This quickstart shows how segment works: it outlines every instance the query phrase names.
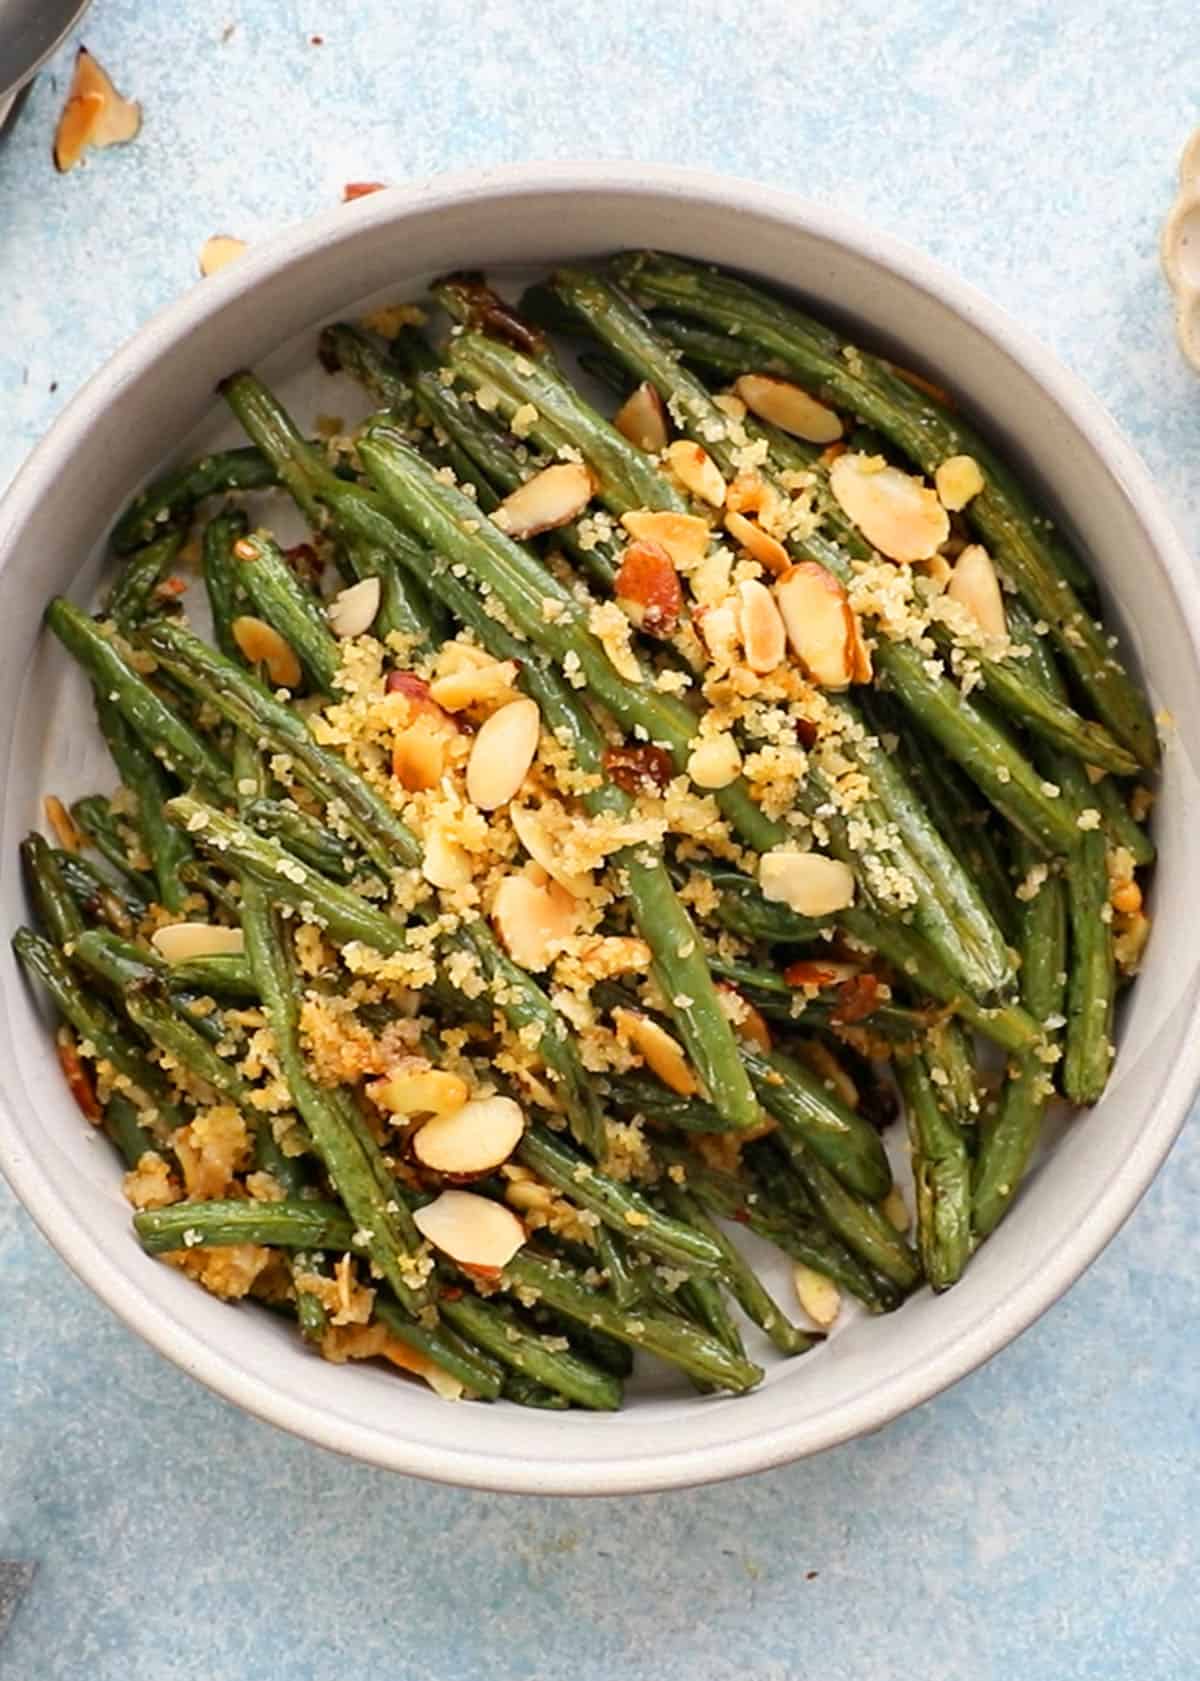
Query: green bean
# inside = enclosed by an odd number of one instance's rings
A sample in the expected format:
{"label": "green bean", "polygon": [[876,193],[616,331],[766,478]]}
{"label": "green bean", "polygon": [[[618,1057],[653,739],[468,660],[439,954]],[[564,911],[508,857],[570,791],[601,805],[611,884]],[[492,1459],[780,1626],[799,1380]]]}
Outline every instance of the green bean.
{"label": "green bean", "polygon": [[183,541],[183,531],[171,530],[130,554],[110,589],[106,605],[106,614],[125,635],[149,615],[154,602],[155,591],[178,557]]}
{"label": "green bean", "polygon": [[738,1130],[731,1127],[710,1103],[698,1097],[686,1097],[673,1092],[652,1076],[642,1076],[635,1072],[608,1077],[604,1088],[606,1097],[620,1114],[643,1117],[657,1126],[669,1126],[679,1130],[709,1134]]}
{"label": "green bean", "polygon": [[148,748],[171,772],[194,779],[226,798],[230,792],[227,768],[219,755],[168,706],[132,666],[96,623],[64,597],[55,597],[46,610],[46,622],[91,678],[99,694],[115,706]]}
{"label": "green bean", "polygon": [[20,851],[29,890],[39,922],[52,943],[60,947],[66,945],[83,932],[84,923],[79,906],[68,887],[53,851],[42,835],[32,831],[21,843]]}
{"label": "green bean", "polygon": [[136,920],[142,916],[155,898],[155,885],[151,878],[130,863],[127,847],[109,801],[102,796],[94,795],[79,799],[71,806],[71,816],[91,844],[121,876],[120,890],[132,917]]}
{"label": "green bean", "polygon": [[122,781],[136,801],[136,822],[144,849],[152,863],[158,900],[167,911],[181,912],[189,895],[179,871],[193,853],[185,835],[166,820],[162,812],[170,791],[160,763],[128,723],[118,707],[98,692],[96,698],[96,714],[102,732]]}
{"label": "green bean", "polygon": [[515,1158],[541,1178],[650,1254],[671,1265],[706,1273],[717,1269],[722,1258],[712,1239],[663,1214],[637,1190],[602,1173],[539,1125],[529,1127],[518,1145]]}
{"label": "green bean", "polygon": [[777,1051],[762,1053],[744,1045],[743,1053],[762,1106],[777,1120],[785,1137],[800,1140],[846,1188],[873,1201],[885,1196],[892,1183],[891,1170],[877,1132],[801,1064]]}
{"label": "green bean", "polygon": [[745,1358],[746,1352],[743,1341],[724,1296],[721,1283],[711,1278],[692,1278],[679,1285],[675,1292],[676,1310],[707,1331],[736,1358]]}
{"label": "green bean", "polygon": [[711,1335],[684,1320],[638,1309],[636,1315],[623,1313],[604,1292],[591,1287],[557,1261],[543,1258],[523,1249],[510,1261],[504,1272],[504,1283],[510,1288],[537,1293],[543,1302],[583,1325],[598,1328],[630,1346],[642,1348],[675,1365],[699,1381],[740,1392],[753,1387],[762,1379],[762,1369],[748,1360],[735,1357]]}
{"label": "green bean", "polygon": [[138,1108],[120,1092],[113,1092],[105,1103],[102,1126],[104,1131],[117,1149],[128,1169],[135,1170],[146,1154],[163,1155],[153,1134],[143,1125]]}
{"label": "green bean", "polygon": [[144,915],[149,903],[102,875],[82,856],[59,848],[52,851],[54,863],[63,883],[86,919],[104,924],[118,934],[126,936],[132,931],[134,919]]}
{"label": "green bean", "polygon": [[253,978],[245,956],[233,953],[218,953],[175,961],[165,965],[161,976],[170,990],[242,1000],[254,1000],[257,996]]}
{"label": "green bean", "polygon": [[899,1060],[897,1072],[905,1103],[914,1178],[918,1248],[925,1277],[936,1292],[948,1289],[960,1278],[971,1253],[971,1170],[964,1136],[930,1077],[930,1066],[923,1057],[916,1055]]}
{"label": "green bean", "polygon": [[432,1327],[407,1317],[401,1308],[383,1293],[376,1293],[375,1317],[385,1325],[390,1335],[401,1341],[457,1379],[476,1397],[483,1400],[499,1399],[504,1381],[504,1368],[485,1351],[469,1343],[445,1323]]}
{"label": "green bean", "polygon": [[343,1209],[335,1203],[304,1199],[292,1199],[270,1202],[238,1199],[175,1203],[163,1208],[141,1211],[132,1216],[135,1231],[146,1253],[154,1254],[195,1247],[217,1247],[248,1243],[278,1248],[351,1250],[354,1234],[353,1225]]}
{"label": "green bean", "polygon": [[1093,786],[1093,799],[1101,813],[1105,830],[1114,846],[1123,847],[1129,852],[1135,867],[1147,867],[1155,861],[1156,851],[1153,839],[1144,825],[1136,820],[1131,812],[1126,790],[1108,775]]}
{"label": "green bean", "polygon": [[238,578],[258,616],[273,627],[297,656],[313,686],[331,695],[342,660],[341,652],[324,613],[314,596],[300,583],[274,539],[264,532],[254,532],[236,541],[232,552],[238,564]]}
{"label": "green bean", "polygon": [[292,802],[259,797],[250,802],[242,812],[243,820],[260,835],[277,840],[298,858],[343,885],[349,883],[356,874],[349,844]]}
{"label": "green bean", "polygon": [[214,638],[219,649],[228,659],[241,659],[240,651],[232,633],[232,623],[242,612],[243,590],[238,564],[234,555],[234,546],[247,535],[249,521],[241,510],[227,509],[208,523],[204,533],[202,552],[203,576],[213,624]]}
{"label": "green bean", "polygon": [[173,470],[149,486],[133,500],[115,525],[110,540],[114,552],[123,556],[161,535],[164,524],[189,517],[197,504],[208,496],[229,491],[267,489],[278,483],[274,469],[256,448],[242,448],[212,454]]}
{"label": "green bean", "polygon": [[636,1304],[640,1296],[637,1273],[632,1265],[626,1244],[622,1237],[618,1237],[610,1227],[601,1223],[594,1231],[596,1248],[607,1283],[617,1306],[626,1311]]}
{"label": "green bean", "polygon": [[591,1410],[616,1410],[621,1406],[622,1390],[620,1380],[592,1366],[569,1349],[554,1348],[527,1324],[510,1305],[494,1299],[486,1302],[468,1292],[453,1299],[443,1292],[439,1304],[442,1315],[455,1327],[507,1367]]}
{"label": "green bean", "polygon": [[819,1160],[808,1144],[784,1133],[782,1139],[796,1173],[816,1208],[838,1238],[870,1267],[905,1292],[914,1288],[920,1279],[920,1270],[910,1249],[876,1205],[854,1194]]}
{"label": "green bean", "polygon": [[571,1404],[567,1397],[527,1377],[523,1373],[513,1370],[506,1374],[501,1392],[502,1398],[519,1406],[545,1410],[567,1410]]}

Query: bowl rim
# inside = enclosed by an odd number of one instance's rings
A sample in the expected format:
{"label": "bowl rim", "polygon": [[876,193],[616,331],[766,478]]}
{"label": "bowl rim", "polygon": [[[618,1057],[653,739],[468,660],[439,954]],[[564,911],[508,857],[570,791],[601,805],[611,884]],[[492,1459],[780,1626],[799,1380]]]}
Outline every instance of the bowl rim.
{"label": "bowl rim", "polygon": [[[811,1419],[733,1442],[714,1442],[664,1457],[632,1454],[618,1462],[580,1458],[561,1465],[413,1442],[328,1413],[242,1370],[237,1362],[147,1299],[103,1247],[74,1227],[47,1174],[22,1144],[0,1091],[0,1166],[21,1203],[60,1256],[120,1319],[158,1351],[224,1399],[309,1441],[386,1469],[495,1492],[622,1494],[691,1486],[765,1470],[880,1428],[984,1364],[1037,1319],[1077,1280],[1134,1211],[1181,1130],[1200,1078],[1200,1033],[1186,1038],[1120,1168],[1100,1190],[1086,1217],[1062,1236],[1039,1275],[1015,1286],[940,1352],[898,1370],[828,1421],[814,1442]],[[398,223],[412,213],[532,194],[574,195],[600,191],[752,214],[821,237],[890,272],[968,322],[1017,361],[1073,423],[1134,507],[1177,595],[1197,668],[1200,664],[1200,582],[1145,467],[1095,395],[1008,313],[914,248],[836,209],[738,177],[666,165],[556,162],[440,174],[372,194],[352,207],[336,206],[274,236],[152,316],[79,390],[20,469],[0,504],[0,557],[76,445],[102,417],[112,397],[143,368],[222,311],[225,304],[324,245],[356,238],[364,228]]]}

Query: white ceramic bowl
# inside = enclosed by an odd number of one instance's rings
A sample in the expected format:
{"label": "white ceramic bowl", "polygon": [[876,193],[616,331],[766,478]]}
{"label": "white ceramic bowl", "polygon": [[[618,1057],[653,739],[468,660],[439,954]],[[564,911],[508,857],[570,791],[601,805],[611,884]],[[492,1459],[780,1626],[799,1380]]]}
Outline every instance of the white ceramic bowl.
{"label": "white ceramic bowl", "polygon": [[522,168],[433,181],[334,210],[252,252],[154,319],[75,399],[26,466],[0,510],[0,702],[5,760],[0,889],[8,929],[25,915],[16,848],[48,784],[72,793],[96,781],[98,763],[83,689],[38,630],[48,594],[93,588],[104,532],[130,493],[169,458],[215,436],[213,384],[224,371],[256,363],[299,402],[296,370],[312,361],[313,328],[373,297],[412,295],[431,274],[461,265],[541,265],[563,258],[650,244],[749,269],[868,326],[872,338],[903,347],[906,362],[941,372],[1008,447],[1090,555],[1131,656],[1148,670],[1156,702],[1174,715],[1157,818],[1156,934],[1122,1022],[1120,1056],[1108,1096],[1045,1152],[1012,1214],[947,1297],[920,1296],[885,1320],[853,1319],[818,1352],[772,1367],[761,1389],[741,1399],[704,1398],[649,1380],[620,1415],[535,1414],[505,1405],[453,1407],[381,1370],[329,1367],[302,1350],[290,1329],[253,1310],[231,1310],[137,1249],[108,1146],[91,1138],[65,1091],[47,1033],[6,950],[0,977],[6,1009],[0,1031],[0,1166],[62,1258],[141,1336],[224,1397],[315,1442],[389,1468],[494,1490],[612,1494],[711,1481],[783,1463],[876,1428],[983,1363],[1041,1314],[1091,1262],[1138,1202],[1181,1125],[1200,1070],[1194,901],[1200,863],[1191,764],[1200,729],[1200,601],[1190,565],[1142,468],[1093,398],[1010,319],[925,259],[837,213],[744,183],[670,170],[607,165]]}

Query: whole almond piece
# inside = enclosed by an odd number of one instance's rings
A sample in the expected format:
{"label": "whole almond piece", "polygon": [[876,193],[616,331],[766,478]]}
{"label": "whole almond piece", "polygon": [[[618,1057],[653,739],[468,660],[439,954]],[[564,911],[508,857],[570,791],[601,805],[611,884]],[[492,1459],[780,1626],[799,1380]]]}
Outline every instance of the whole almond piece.
{"label": "whole almond piece", "polygon": [[837,413],[791,382],[771,376],[743,375],[734,384],[735,393],[758,418],[808,442],[824,445],[840,439],[843,434],[842,422]]}
{"label": "whole almond piece", "polygon": [[829,488],[841,509],[872,546],[884,556],[900,563],[929,559],[949,536],[949,518],[936,493],[919,479],[887,463],[883,457],[847,452],[839,456],[829,468]]}
{"label": "whole almond piece", "polygon": [[590,471],[579,462],[555,463],[540,471],[505,498],[492,514],[492,521],[515,540],[523,540],[568,523],[583,512],[594,492],[594,482]]}
{"label": "whole almond piece", "polygon": [[855,877],[847,864],[821,854],[781,848],[766,854],[760,859],[758,875],[760,887],[767,899],[785,904],[799,915],[816,918],[828,916],[853,904],[855,895]]}
{"label": "whole almond piece", "polygon": [[232,635],[242,654],[251,665],[265,665],[271,681],[276,686],[296,688],[303,678],[300,663],[292,648],[272,626],[257,617],[245,615],[234,619],[231,626]]}
{"label": "whole almond piece", "polygon": [[857,623],[843,585],[816,562],[803,562],[790,567],[775,583],[774,596],[791,648],[813,682],[832,690],[844,689],[855,679]]}
{"label": "whole almond piece", "polygon": [[151,944],[168,963],[179,963],[202,957],[243,954],[245,947],[242,929],[199,922],[184,922],[158,928],[151,936]]}
{"label": "whole almond piece", "polygon": [[476,736],[467,765],[466,780],[468,798],[482,811],[494,810],[510,801],[519,791],[536,755],[540,730],[540,712],[533,699],[523,696],[500,708],[486,720]]}
{"label": "whole almond piece", "polygon": [[502,1204],[469,1191],[447,1190],[431,1202],[415,1210],[413,1220],[420,1233],[433,1245],[465,1268],[487,1275],[497,1275],[525,1243],[526,1231],[520,1220]]}
{"label": "whole almond piece", "polygon": [[369,631],[377,615],[381,598],[381,580],[376,576],[369,576],[335,594],[327,605],[327,615],[331,630],[340,640],[356,637]]}
{"label": "whole almond piece", "polygon": [[654,386],[643,381],[614,415],[613,425],[631,443],[650,454],[659,455],[667,448],[669,436],[666,413],[662,400]]}
{"label": "whole almond piece", "polygon": [[422,1166],[455,1179],[475,1178],[494,1171],[508,1159],[519,1142],[524,1131],[525,1117],[517,1103],[503,1094],[469,1100],[461,1107],[428,1122],[419,1128],[412,1141],[412,1155]]}
{"label": "whole almond piece", "polygon": [[770,590],[756,578],[742,581],[739,587],[738,617],[741,639],[747,665],[755,672],[765,674],[775,669],[785,657],[787,642],[785,626]]}
{"label": "whole almond piece", "polygon": [[1007,623],[1002,594],[993,563],[986,549],[980,545],[974,544],[964,549],[955,563],[946,591],[946,596],[968,611],[985,635],[1002,637],[1007,634]]}
{"label": "whole almond piece", "polygon": [[666,449],[666,461],[684,488],[696,497],[714,507],[720,507],[725,503],[726,485],[720,470],[710,455],[699,445],[689,440],[680,439]]}

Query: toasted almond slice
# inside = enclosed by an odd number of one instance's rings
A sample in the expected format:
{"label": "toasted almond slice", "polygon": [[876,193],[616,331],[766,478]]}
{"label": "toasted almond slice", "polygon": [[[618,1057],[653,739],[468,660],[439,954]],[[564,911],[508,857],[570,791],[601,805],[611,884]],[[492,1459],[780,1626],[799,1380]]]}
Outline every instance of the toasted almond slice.
{"label": "toasted almond slice", "polygon": [[553,880],[536,881],[523,874],[505,876],[498,885],[493,902],[492,916],[503,945],[515,963],[527,970],[539,972],[548,967],[560,945],[578,930],[579,900]]}
{"label": "toasted almond slice", "polygon": [[736,662],[740,641],[737,607],[734,601],[730,600],[697,611],[694,616],[694,623],[711,661],[720,670],[727,670]]}
{"label": "toasted almond slice", "polygon": [[879,554],[901,563],[929,559],[949,536],[949,518],[936,493],[916,477],[888,464],[883,457],[847,452],[834,461],[829,471],[830,489],[842,510]]}
{"label": "toasted almond slice", "polygon": [[413,1057],[400,1064],[384,1077],[368,1085],[368,1094],[379,1108],[406,1121],[420,1116],[439,1117],[456,1113],[468,1103],[469,1088],[461,1076],[450,1071],[433,1068],[422,1058]]}
{"label": "toasted almond slice", "polygon": [[468,797],[480,810],[491,811],[507,803],[518,793],[536,755],[540,730],[540,714],[537,703],[523,696],[500,708],[486,720],[476,736],[467,765],[466,784]]}
{"label": "toasted almond slice", "polygon": [[854,979],[861,972],[858,965],[841,961],[820,959],[801,959],[789,965],[783,972],[783,977],[788,986],[801,987],[810,986],[825,988],[843,984]]}
{"label": "toasted almond slice", "polygon": [[447,732],[435,718],[419,713],[415,720],[395,736],[392,754],[392,773],[408,793],[426,791],[438,785],[446,771]]}
{"label": "toasted almond slice", "polygon": [[756,560],[772,573],[784,573],[791,563],[788,552],[780,542],[740,512],[727,512],[724,521],[726,531]]}
{"label": "toasted almond slice", "polygon": [[783,903],[800,915],[819,918],[849,907],[855,900],[855,881],[853,873],[845,863],[818,853],[779,848],[762,856],[759,865],[759,884],[768,899]]}
{"label": "toasted almond slice", "polygon": [[331,630],[339,639],[346,639],[364,634],[371,628],[379,608],[381,596],[381,580],[376,576],[369,576],[335,594],[327,605],[327,614]]}
{"label": "toasted almond slice", "polygon": [[1007,634],[1007,624],[1001,591],[992,561],[986,549],[974,543],[963,550],[956,562],[946,592],[947,597],[965,608],[986,635],[1003,637]]}
{"label": "toasted almond slice", "polygon": [[241,955],[244,951],[244,936],[241,929],[199,922],[183,922],[158,928],[151,936],[151,944],[168,963],[177,963],[208,956]]}
{"label": "toasted almond slice", "polygon": [[674,1038],[649,1017],[635,1010],[618,1007],[612,1011],[612,1018],[618,1036],[640,1053],[649,1069],[670,1089],[684,1096],[694,1095],[699,1089],[698,1082],[681,1048]]}
{"label": "toasted almond slice", "polygon": [[903,1232],[908,1230],[911,1218],[899,1186],[893,1185],[880,1205],[881,1211],[895,1230]]}
{"label": "toasted almond slice", "polygon": [[581,514],[593,495],[594,481],[588,467],[576,462],[555,463],[540,471],[510,494],[492,514],[493,522],[514,539],[523,540],[568,523]]}
{"label": "toasted almond slice", "polygon": [[448,1190],[413,1213],[414,1222],[421,1234],[438,1249],[465,1268],[497,1275],[525,1243],[526,1231],[520,1220],[502,1204],[469,1191]]}
{"label": "toasted almond slice", "polygon": [[751,469],[741,469],[727,488],[726,507],[731,512],[758,516],[764,527],[770,528],[777,515],[781,500],[779,492],[759,471]]}
{"label": "toasted almond slice", "polygon": [[804,562],[791,566],[775,584],[775,599],[791,647],[811,679],[822,687],[837,690],[846,688],[855,678],[857,623],[843,585],[816,562]]}
{"label": "toasted almond slice", "polygon": [[691,751],[687,763],[687,774],[698,787],[711,790],[726,787],[734,781],[740,773],[742,764],[740,752],[732,735],[725,732],[700,739]]}
{"label": "toasted almond slice", "polygon": [[547,874],[575,898],[585,896],[592,884],[589,875],[571,872],[563,863],[545,819],[529,807],[513,805],[509,814],[517,838],[531,858],[545,870]]}
{"label": "toasted almond slice", "polygon": [[101,65],[85,47],[77,52],[71,86],[55,132],[54,161],[59,172],[67,172],[78,162],[87,146],[100,148],[133,140],[141,128],[141,111],[139,105],[122,97]]}
{"label": "toasted almond slice", "polygon": [[470,881],[473,873],[470,855],[440,827],[434,826],[426,838],[421,868],[424,878],[437,888],[451,890],[466,886]]}
{"label": "toasted almond slice", "polygon": [[438,676],[430,685],[430,698],[449,712],[457,712],[472,706],[490,706],[505,704],[515,697],[518,668],[515,661],[486,660],[483,664],[470,666]]}
{"label": "toasted almond slice", "polygon": [[979,463],[970,455],[962,454],[948,458],[937,467],[934,476],[937,493],[944,507],[951,511],[960,511],[984,488],[985,482]]}
{"label": "toasted almond slice", "polygon": [[746,405],[742,399],[730,393],[720,393],[713,398],[714,405],[731,419],[738,422],[743,421],[747,411]]}
{"label": "toasted almond slice", "polygon": [[245,241],[230,235],[217,235],[209,238],[202,247],[199,256],[199,267],[202,277],[208,277],[218,272],[244,254],[248,247]]}
{"label": "toasted almond slice", "polygon": [[743,375],[734,383],[734,390],[750,410],[761,419],[809,442],[825,445],[840,439],[844,433],[842,423],[837,413],[791,382],[771,376]]}
{"label": "toasted almond slice", "polygon": [[837,1319],[841,1304],[841,1297],[837,1286],[831,1279],[802,1263],[795,1263],[793,1270],[794,1287],[800,1307],[820,1329],[825,1330],[831,1327]]}
{"label": "toasted almond slice", "polygon": [[685,572],[704,558],[712,532],[706,521],[697,516],[664,511],[642,510],[630,511],[621,517],[622,526],[635,539],[660,546],[665,550],[675,567]]}
{"label": "toasted almond slice", "polygon": [[671,444],[666,451],[667,463],[681,483],[689,492],[714,507],[720,507],[725,503],[726,485],[720,470],[706,450],[692,441],[680,439]]}
{"label": "toasted almond slice", "polygon": [[83,837],[71,813],[61,800],[56,795],[46,795],[42,803],[47,821],[53,830],[60,847],[67,852],[76,853],[83,848]]}
{"label": "toasted almond slice", "polygon": [[243,655],[251,665],[265,664],[271,682],[276,686],[295,688],[300,684],[302,676],[300,663],[293,649],[273,627],[257,617],[246,615],[234,619],[231,626],[232,635]]}
{"label": "toasted almond slice", "polygon": [[629,441],[639,448],[653,455],[659,455],[667,448],[669,435],[665,407],[655,387],[648,382],[643,382],[634,391],[617,412],[613,420],[614,427]]}
{"label": "toasted almond slice", "polygon": [[764,674],[774,670],[784,658],[787,645],[785,626],[770,590],[757,579],[749,579],[739,584],[739,626],[746,662],[752,670]]}
{"label": "toasted almond slice", "polygon": [[727,981],[717,981],[716,986],[718,1001],[722,1012],[733,1027],[736,1035],[767,1053],[772,1050],[772,1038],[768,1024],[758,1009],[746,999],[734,985]]}
{"label": "toasted almond slice", "polygon": [[518,1104],[507,1096],[496,1095],[469,1100],[460,1108],[428,1122],[419,1129],[412,1141],[412,1155],[424,1167],[453,1178],[475,1178],[493,1171],[506,1161],[516,1147],[524,1131],[525,1117]]}

